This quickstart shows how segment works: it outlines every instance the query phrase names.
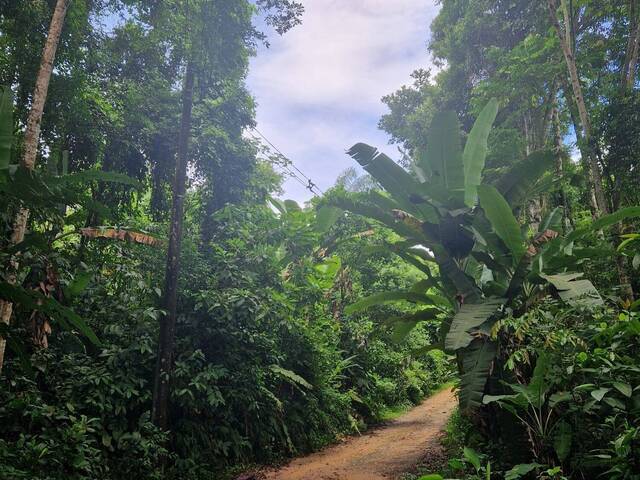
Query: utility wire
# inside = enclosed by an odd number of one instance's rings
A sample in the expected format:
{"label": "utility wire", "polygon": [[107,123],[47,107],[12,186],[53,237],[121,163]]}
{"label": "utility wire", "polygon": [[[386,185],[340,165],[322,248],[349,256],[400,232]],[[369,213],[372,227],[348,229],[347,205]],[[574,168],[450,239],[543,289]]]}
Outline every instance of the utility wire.
{"label": "utility wire", "polygon": [[[295,180],[307,189],[308,184],[295,173],[289,166],[291,162],[290,160],[284,157],[280,153],[276,153],[272,155],[274,156],[264,159],[267,161],[279,170],[282,174]],[[249,133],[249,135],[254,142],[262,143],[261,139]]]}
{"label": "utility wire", "polygon": [[[306,175],[277,147],[262,133],[255,127],[251,128],[270,146],[285,160],[284,166],[291,174],[295,178],[306,188],[312,193],[316,195],[322,195],[323,193],[321,189]],[[304,180],[300,179],[297,174],[296,174],[288,168],[289,165],[304,178]]]}

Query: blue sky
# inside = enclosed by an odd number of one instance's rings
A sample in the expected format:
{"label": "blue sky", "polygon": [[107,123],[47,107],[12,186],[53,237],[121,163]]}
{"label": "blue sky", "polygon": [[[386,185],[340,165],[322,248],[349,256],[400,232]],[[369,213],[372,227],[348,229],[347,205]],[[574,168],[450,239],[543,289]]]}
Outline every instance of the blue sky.
{"label": "blue sky", "polygon": [[[306,9],[302,24],[280,38],[277,34],[269,34],[270,49],[261,48],[251,64],[248,86],[258,103],[257,114],[258,129],[324,191],[333,185],[338,175],[355,163],[343,152],[355,143],[361,141],[375,145],[395,158],[395,147],[388,145],[388,136],[377,128],[378,119],[386,110],[380,98],[410,81],[409,74],[418,67],[427,68],[432,64],[426,45],[430,33],[429,27],[438,10],[435,0],[303,0]],[[312,195],[293,179],[284,184],[284,198],[291,198],[301,202],[309,199]]]}

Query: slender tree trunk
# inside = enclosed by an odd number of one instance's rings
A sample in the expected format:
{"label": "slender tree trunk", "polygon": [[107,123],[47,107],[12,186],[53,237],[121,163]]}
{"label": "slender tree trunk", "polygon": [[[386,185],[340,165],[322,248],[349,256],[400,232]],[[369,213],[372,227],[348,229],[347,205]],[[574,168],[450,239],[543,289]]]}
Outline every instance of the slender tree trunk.
{"label": "slender tree trunk", "polygon": [[192,113],[194,81],[193,65],[189,60],[187,64],[182,96],[182,113],[176,161],[175,178],[173,188],[173,200],[165,278],[164,307],[167,312],[160,322],[160,329],[152,409],[152,422],[163,430],[168,429],[168,415],[170,391],[170,378],[173,366],[173,359],[177,313],[177,300],[178,280],[180,265],[180,252],[183,222],[190,132]]}
{"label": "slender tree trunk", "polygon": [[[32,171],[35,167],[43,112],[46,99],[56,53],[70,0],[57,0],[43,52],[33,95],[31,107],[27,120],[24,142],[24,154],[20,162],[22,167]],[[16,216],[11,242],[15,244],[22,242],[24,238],[29,214],[28,209],[22,208]],[[0,301],[0,321],[6,324],[10,321],[13,306],[10,302]],[[0,372],[3,364],[6,343],[5,339],[0,339]],[[15,283],[15,275],[11,273],[6,277],[10,283]],[[14,271],[18,265],[14,264],[9,267]]]}
{"label": "slender tree trunk", "polygon": [[623,91],[626,89],[631,90],[634,86],[639,52],[640,50],[640,19],[638,15],[638,0],[629,0],[629,23],[630,27],[629,34],[625,56],[625,62],[622,69],[622,79],[621,83]]}
{"label": "slender tree trunk", "polygon": [[[638,44],[640,38],[638,12],[638,0],[629,0],[629,34],[625,56],[625,62],[623,66],[621,80],[621,91],[623,95],[632,90],[635,82],[635,74],[638,57]],[[630,302],[634,300],[634,293],[630,277],[628,273],[628,265],[627,258],[622,255],[617,255],[616,262],[620,285],[620,293],[622,298]],[[613,200],[613,206],[615,210],[620,206],[621,191],[620,178],[615,175],[614,186],[615,194]],[[619,238],[624,234],[626,230],[624,222],[619,222],[616,226],[616,233]]]}
{"label": "slender tree trunk", "polygon": [[561,126],[558,107],[556,98],[554,96],[552,114],[553,127],[554,149],[556,156],[556,175],[560,181],[560,200],[563,211],[563,227],[566,234],[571,229],[575,228],[571,206],[569,202],[563,182],[564,170],[562,154],[563,148]]}
{"label": "slender tree trunk", "polygon": [[[548,0],[548,5],[551,21],[558,36],[569,73],[570,81],[582,128],[583,140],[586,148],[589,179],[593,189],[597,209],[595,214],[598,216],[609,213],[608,204],[604,192],[602,182],[602,177],[594,150],[591,125],[582,90],[572,46],[573,38],[567,38],[566,32],[573,29],[568,29],[564,32],[557,18],[558,5],[556,0]],[[570,13],[564,4],[563,5],[565,26],[571,23],[571,18]]]}
{"label": "slender tree trunk", "polygon": [[[569,92],[571,88],[568,83],[566,78],[563,76],[561,80],[562,87],[567,104],[576,137],[576,142],[580,152],[581,161],[584,171],[588,174],[590,166],[587,160],[589,155],[582,133],[582,128],[580,122],[576,104],[575,103],[573,97]],[[588,192],[588,199],[591,210],[592,216],[597,217],[598,208],[594,191],[593,184],[590,180],[587,182]]]}

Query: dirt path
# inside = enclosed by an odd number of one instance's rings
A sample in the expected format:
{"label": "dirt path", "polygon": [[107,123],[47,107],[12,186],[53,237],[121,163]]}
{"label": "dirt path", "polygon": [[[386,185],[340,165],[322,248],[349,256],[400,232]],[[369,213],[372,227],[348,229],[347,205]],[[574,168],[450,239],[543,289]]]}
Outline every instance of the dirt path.
{"label": "dirt path", "polygon": [[359,436],[352,437],[342,443],[306,457],[294,460],[287,466],[277,471],[267,473],[266,480],[389,480],[398,478],[401,474],[412,470],[417,464],[431,456],[437,456],[440,452],[438,437],[456,403],[453,392],[447,389],[437,393],[418,406],[388,425]]}

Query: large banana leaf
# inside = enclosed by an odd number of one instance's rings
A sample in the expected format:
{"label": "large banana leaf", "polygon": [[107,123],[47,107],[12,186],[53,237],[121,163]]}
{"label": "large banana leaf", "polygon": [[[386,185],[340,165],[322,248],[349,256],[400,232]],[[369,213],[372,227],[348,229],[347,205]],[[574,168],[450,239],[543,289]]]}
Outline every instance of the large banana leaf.
{"label": "large banana leaf", "polygon": [[377,221],[388,227],[402,237],[417,240],[422,244],[429,246],[430,240],[422,230],[397,220],[391,213],[372,201],[372,196],[356,195],[348,195],[337,195],[328,199],[328,203],[351,212]]}
{"label": "large banana leaf", "polygon": [[425,256],[418,250],[410,247],[406,247],[407,242],[398,242],[394,243],[389,243],[382,245],[378,245],[368,246],[360,250],[360,254],[371,255],[392,252],[397,255],[406,262],[412,265],[422,272],[430,278],[433,277],[432,267],[427,263],[432,263],[436,260]]}
{"label": "large banana leaf", "polygon": [[630,218],[640,217],[640,206],[636,206],[632,207],[627,207],[619,210],[611,214],[603,216],[598,219],[588,226],[577,229],[570,233],[566,238],[564,242],[565,245],[578,239],[592,232],[597,231],[615,224],[623,220]]}
{"label": "large banana leaf", "polygon": [[513,215],[510,206],[501,194],[492,185],[481,185],[477,187],[480,203],[484,211],[486,216],[496,233],[510,250],[512,254],[514,264],[517,264],[525,252],[525,248],[519,224]]}
{"label": "large banana leaf", "polygon": [[488,147],[487,143],[488,137],[498,112],[498,100],[492,99],[484,108],[478,117],[468,137],[463,154],[464,175],[465,189],[465,204],[471,208],[475,205],[477,197],[477,186],[481,185],[482,172],[484,168]]}
{"label": "large banana leaf", "polygon": [[320,207],[317,211],[315,224],[316,230],[322,233],[326,232],[344,215],[344,211],[339,208],[325,205]]}
{"label": "large banana leaf", "polygon": [[434,208],[427,203],[415,201],[421,197],[422,190],[419,183],[406,171],[387,156],[371,146],[363,143],[359,143],[350,148],[347,153],[359,163],[367,172],[371,174],[404,210],[424,220],[438,222],[438,215]]}
{"label": "large banana leaf", "polygon": [[9,87],[0,87],[0,170],[6,169],[9,167],[13,137],[13,96]]}
{"label": "large banana leaf", "polygon": [[439,315],[443,313],[441,309],[435,308],[427,308],[413,313],[388,319],[387,323],[391,324],[393,328],[392,339],[394,342],[399,343],[405,339],[418,323],[429,320],[433,320]]}
{"label": "large banana leaf", "polygon": [[[428,134],[427,149],[419,157],[419,164],[423,171],[430,173],[429,184],[439,184],[447,190],[449,195],[462,198],[462,194],[464,190],[464,168],[463,164],[460,134],[460,127],[456,113],[452,111],[445,111],[435,115]],[[427,189],[431,186],[427,184]]]}
{"label": "large banana leaf", "polygon": [[516,163],[507,170],[494,185],[512,207],[519,207],[529,198],[531,198],[530,193],[545,173],[552,169],[555,162],[554,153],[549,151],[541,151],[533,153],[521,161]]}
{"label": "large banana leaf", "polygon": [[590,281],[585,279],[578,279],[584,275],[581,273],[564,273],[555,275],[540,275],[553,285],[557,289],[558,293],[562,300],[572,305],[588,307],[598,306],[604,303],[598,291]]}
{"label": "large banana leaf", "polygon": [[497,311],[504,303],[504,299],[492,299],[486,299],[483,303],[469,304],[465,303],[455,315],[452,320],[450,328],[445,340],[445,350],[451,352],[467,347],[473,341],[474,337],[469,332],[479,327],[494,315]]}
{"label": "large banana leaf", "polygon": [[541,234],[547,230],[552,230],[561,233],[562,231],[562,222],[564,214],[564,210],[563,207],[556,207],[545,216],[541,222],[539,226],[538,230]]}
{"label": "large banana leaf", "polygon": [[460,352],[462,363],[462,372],[460,386],[459,398],[460,408],[463,412],[467,412],[475,410],[481,406],[485,388],[497,351],[497,347],[496,343],[484,338],[477,338],[469,346]]}
{"label": "large banana leaf", "polygon": [[439,249],[436,253],[436,257],[439,258],[439,269],[444,282],[447,287],[451,287],[455,290],[454,294],[461,295],[465,302],[475,303],[480,297],[480,291],[473,278],[470,277],[458,267],[453,259],[443,249]]}
{"label": "large banana leaf", "polygon": [[307,389],[313,389],[313,385],[312,385],[305,379],[291,370],[286,369],[274,364],[270,368],[272,372],[279,376],[283,379],[297,386],[301,386]]}
{"label": "large banana leaf", "polygon": [[434,299],[427,295],[422,293],[418,293],[411,291],[391,291],[387,292],[383,292],[366,297],[350,305],[345,308],[345,313],[350,314],[358,312],[375,305],[377,305],[394,302],[403,301],[420,304],[433,305],[434,303]]}

